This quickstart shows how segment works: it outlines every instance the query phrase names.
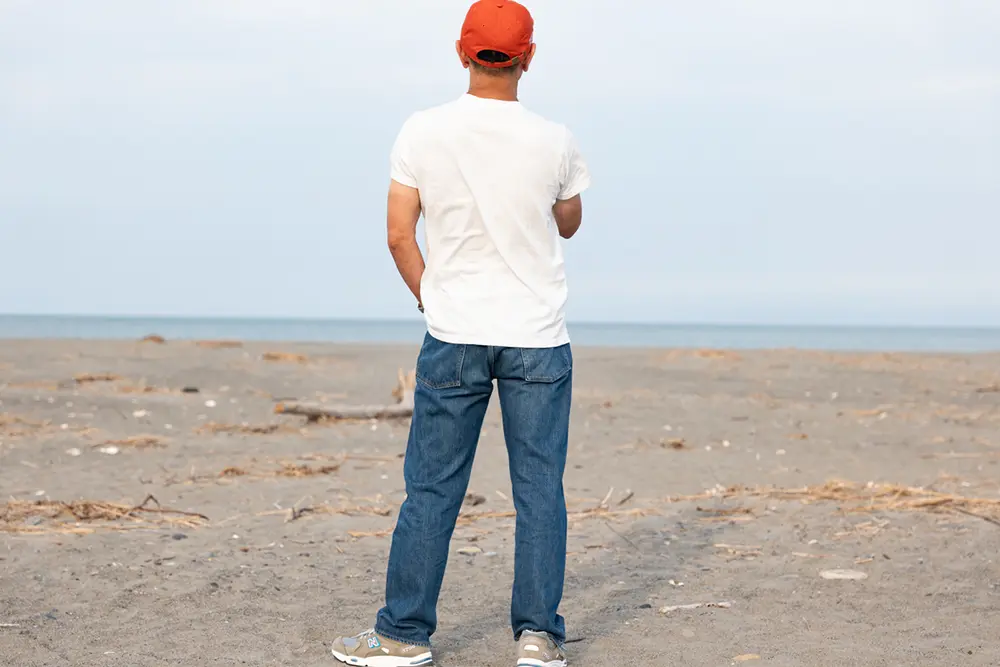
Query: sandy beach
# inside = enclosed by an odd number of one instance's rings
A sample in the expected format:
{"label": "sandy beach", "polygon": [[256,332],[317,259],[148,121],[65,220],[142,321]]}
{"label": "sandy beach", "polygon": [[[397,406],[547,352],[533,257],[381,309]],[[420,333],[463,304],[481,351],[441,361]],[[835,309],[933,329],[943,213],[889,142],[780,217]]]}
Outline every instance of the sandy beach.
{"label": "sandy beach", "polygon": [[[1000,665],[1000,355],[857,354],[801,351],[629,350],[578,348],[567,489],[571,514],[566,598],[571,664],[581,667],[766,665],[797,666]],[[408,425],[405,420],[317,423],[275,412],[275,404],[297,399],[325,403],[391,403],[398,370],[412,368],[416,346],[4,341],[0,343],[0,564],[0,666],[334,666],[327,647],[335,636],[368,629],[381,600],[389,537],[403,493],[402,462]],[[438,665],[495,667],[514,664],[507,619],[513,555],[513,510],[498,408],[494,401],[482,436],[468,501],[454,539],[435,641]]]}

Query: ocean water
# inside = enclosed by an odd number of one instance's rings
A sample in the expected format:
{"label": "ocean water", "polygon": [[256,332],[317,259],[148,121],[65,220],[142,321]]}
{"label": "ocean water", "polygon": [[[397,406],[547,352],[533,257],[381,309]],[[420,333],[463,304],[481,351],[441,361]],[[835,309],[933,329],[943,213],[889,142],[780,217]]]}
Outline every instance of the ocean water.
{"label": "ocean water", "polygon": [[[679,348],[770,349],[790,348],[831,350],[975,352],[1000,351],[1000,328],[853,327],[637,324],[610,324],[576,323],[569,326],[574,346],[595,346]],[[155,333],[169,339],[221,339],[255,341],[366,343],[419,343],[425,331],[423,321],[268,319],[66,316],[0,315],[0,339],[136,339]]]}

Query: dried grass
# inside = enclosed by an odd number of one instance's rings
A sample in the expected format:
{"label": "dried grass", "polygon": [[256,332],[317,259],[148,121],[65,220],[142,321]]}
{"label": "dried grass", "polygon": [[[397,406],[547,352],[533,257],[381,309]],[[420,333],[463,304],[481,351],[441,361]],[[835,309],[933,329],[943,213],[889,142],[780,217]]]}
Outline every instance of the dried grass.
{"label": "dried grass", "polygon": [[995,408],[989,408],[976,411],[971,411],[965,406],[954,404],[946,404],[932,403],[928,405],[907,404],[903,406],[885,405],[870,409],[856,409],[843,413],[865,418],[874,418],[880,420],[891,418],[895,420],[920,423],[926,425],[938,418],[945,423],[972,426],[978,425],[982,422],[1000,422],[1000,411]]}
{"label": "dried grass", "polygon": [[299,363],[301,364],[308,363],[309,360],[307,356],[299,354],[280,352],[267,352],[261,355],[262,361],[284,363]]}
{"label": "dried grass", "polygon": [[57,391],[62,388],[59,383],[51,381],[39,380],[31,380],[33,381],[13,382],[5,383],[4,386],[13,389],[31,389],[45,391]]}
{"label": "dried grass", "polygon": [[[83,500],[70,502],[54,501],[23,501],[13,500],[0,507],[0,532],[35,534],[57,533],[66,534],[83,534],[100,530],[125,530],[138,527],[163,526],[195,528],[205,525],[209,520],[205,515],[166,508],[162,508],[154,496],[150,495],[139,505],[128,505],[103,501]],[[25,525],[28,520],[38,521],[37,525]]]}
{"label": "dried grass", "polygon": [[[899,512],[956,512],[985,520],[1000,525],[1000,499],[970,498],[917,487],[908,487],[891,484],[861,484],[839,481],[832,481],[823,485],[790,489],[736,486],[725,489],[714,489],[702,494],[667,498],[668,503],[700,501],[712,499],[761,498],[778,501],[821,502],[837,502],[843,511],[856,512],[894,511]],[[647,507],[625,510],[610,510],[606,499],[593,508],[568,512],[568,521],[573,522],[597,519],[606,520],[634,519],[662,513],[660,508]],[[743,507],[723,508],[708,508],[697,506],[697,511],[710,515],[702,520],[731,522],[750,521],[755,518],[752,509]],[[457,526],[467,526],[483,521],[516,518],[516,511],[470,511],[459,514]],[[868,521],[852,527],[851,535],[872,535],[882,530],[887,522]],[[733,547],[729,555],[740,558],[758,555],[756,547],[738,548]]]}
{"label": "dried grass", "polygon": [[664,362],[671,362],[683,358],[693,358],[724,361],[737,362],[742,361],[743,357],[738,353],[734,351],[708,348],[700,349],[674,349],[658,356],[656,360]]}
{"label": "dried grass", "polygon": [[[638,518],[658,513],[656,509],[650,508],[641,508],[626,510],[612,510],[605,507],[596,507],[590,509],[567,513],[568,522],[575,522],[594,519],[607,519]],[[488,511],[486,512],[465,512],[460,514],[457,522],[457,526],[465,526],[485,520],[496,519],[507,519],[516,517],[516,511]]]}
{"label": "dried grass", "polygon": [[375,531],[348,531],[348,535],[354,539],[358,539],[368,537],[387,537],[392,535],[393,531],[392,529],[385,529],[387,530]]}
{"label": "dried grass", "polygon": [[94,447],[112,445],[125,448],[143,449],[158,448],[162,448],[166,447],[169,441],[165,438],[153,435],[137,435],[128,437],[123,439],[106,441]]}
{"label": "dried grass", "polygon": [[276,433],[299,434],[303,432],[303,429],[287,424],[260,424],[254,425],[245,423],[243,424],[229,424],[210,422],[194,429],[196,434],[267,435]]}
{"label": "dried grass", "polygon": [[115,392],[123,394],[163,394],[176,393],[174,390],[167,388],[145,385],[127,385],[115,387]]}
{"label": "dried grass", "polygon": [[95,433],[96,429],[79,426],[68,426],[64,429],[50,421],[37,421],[9,413],[0,413],[0,439],[13,440],[24,438],[31,438],[50,437],[61,434],[73,434],[79,437],[84,437]]}
{"label": "dried grass", "polygon": [[202,348],[211,349],[237,349],[243,347],[243,342],[232,340],[204,340],[202,341],[196,341],[195,345]]}
{"label": "dried grass", "polygon": [[844,512],[868,512],[891,511],[957,512],[1000,524],[1000,499],[975,498],[941,492],[924,488],[872,482],[864,484],[838,480],[834,480],[822,485],[789,489],[735,486],[727,488],[717,488],[698,495],[667,498],[668,502],[681,502],[711,499],[760,498],[782,501],[798,501],[804,503],[831,502],[840,504]]}
{"label": "dried grass", "polygon": [[681,438],[682,439],[667,439],[661,440],[660,445],[662,448],[676,450],[687,450],[692,449],[687,444],[685,440]]}
{"label": "dried grass", "polygon": [[297,456],[297,460],[310,461],[333,461],[342,464],[348,461],[375,462],[383,463],[390,462],[398,462],[404,458],[404,454],[400,453],[392,456],[380,455],[348,454],[344,454],[335,457],[329,455],[314,453]]}
{"label": "dried grass", "polygon": [[288,463],[282,463],[281,469],[273,473],[273,476],[281,477],[298,478],[328,475],[338,471],[340,468],[340,464],[325,465],[313,467],[306,464]]}
{"label": "dried grass", "polygon": [[[165,480],[165,484],[189,484],[217,482],[221,479],[243,479],[250,481],[279,478],[306,478],[329,475],[338,471],[348,461],[383,463],[399,462],[403,455],[389,456],[344,454],[337,457],[314,453],[295,456],[295,461],[270,459],[258,460],[253,458],[247,465],[226,467],[218,473],[197,475],[193,472],[184,479],[174,475]],[[309,466],[301,461],[323,462],[323,465]]]}
{"label": "dried grass", "polygon": [[[318,466],[312,466],[295,462],[283,461],[278,463],[278,469],[262,469],[259,463],[255,461],[248,466],[228,466],[215,475],[192,475],[183,483],[197,483],[217,481],[221,479],[234,479],[257,480],[281,478],[308,478],[333,474],[341,468],[341,462]],[[166,480],[167,484],[179,483],[181,480],[174,478]]]}
{"label": "dried grass", "polygon": [[124,379],[119,376],[105,373],[106,374],[81,374],[74,377],[75,384],[82,385],[96,383],[101,383],[116,382]]}
{"label": "dried grass", "polygon": [[35,434],[39,431],[51,426],[50,422],[38,422],[16,415],[8,413],[0,413],[0,435],[7,438],[17,438]]}
{"label": "dried grass", "polygon": [[717,554],[729,560],[743,559],[750,560],[763,555],[762,546],[734,545],[724,544],[714,544],[713,547],[721,551]]}

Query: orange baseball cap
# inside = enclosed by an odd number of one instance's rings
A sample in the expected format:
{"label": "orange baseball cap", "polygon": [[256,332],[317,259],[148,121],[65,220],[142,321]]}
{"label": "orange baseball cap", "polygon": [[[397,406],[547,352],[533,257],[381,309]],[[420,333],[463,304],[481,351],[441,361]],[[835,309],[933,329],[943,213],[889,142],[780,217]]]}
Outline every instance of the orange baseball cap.
{"label": "orange baseball cap", "polygon": [[[508,67],[514,58],[525,56],[531,46],[534,24],[532,16],[524,6],[512,0],[479,0],[470,7],[463,25],[460,42],[463,52],[472,60],[485,67],[492,68]],[[482,57],[492,51],[507,57],[499,61]]]}

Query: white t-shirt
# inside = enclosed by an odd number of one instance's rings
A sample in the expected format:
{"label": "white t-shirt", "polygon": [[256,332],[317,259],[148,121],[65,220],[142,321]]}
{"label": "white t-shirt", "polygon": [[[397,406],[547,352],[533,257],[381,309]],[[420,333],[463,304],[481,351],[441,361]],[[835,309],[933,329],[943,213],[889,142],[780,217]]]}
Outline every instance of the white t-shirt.
{"label": "white t-shirt", "polygon": [[414,114],[404,125],[391,151],[391,179],[420,191],[426,230],[426,269],[421,280],[421,298],[430,335],[449,343],[534,348],[554,347],[570,342],[565,320],[567,289],[561,241],[552,212],[554,201],[570,199],[590,186],[589,172],[568,129],[526,110],[520,103],[479,98],[466,94],[456,101]]}

